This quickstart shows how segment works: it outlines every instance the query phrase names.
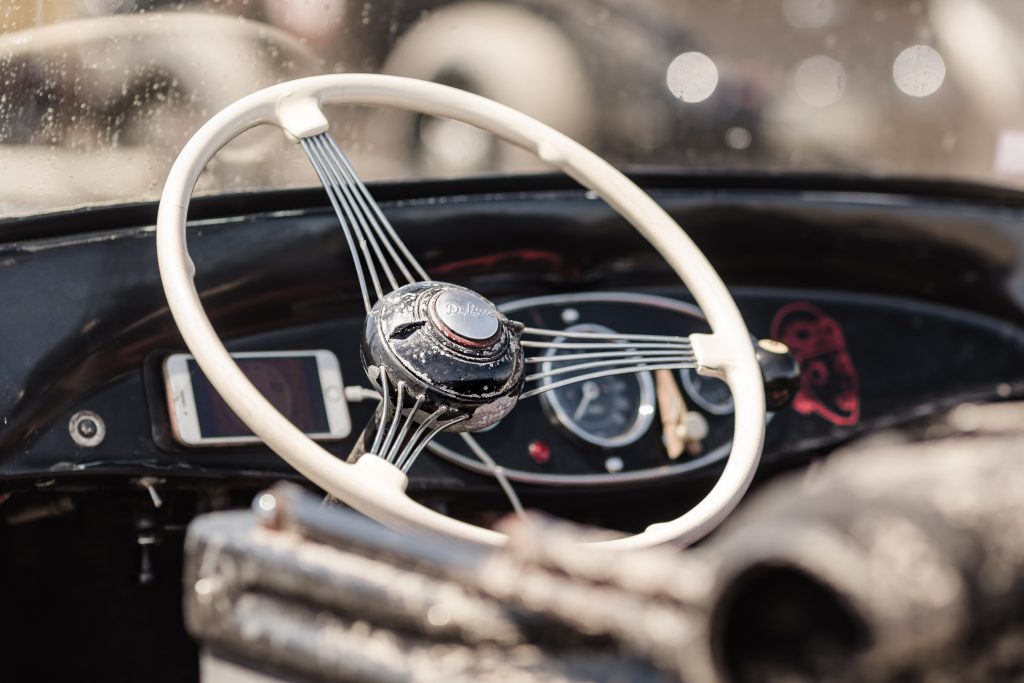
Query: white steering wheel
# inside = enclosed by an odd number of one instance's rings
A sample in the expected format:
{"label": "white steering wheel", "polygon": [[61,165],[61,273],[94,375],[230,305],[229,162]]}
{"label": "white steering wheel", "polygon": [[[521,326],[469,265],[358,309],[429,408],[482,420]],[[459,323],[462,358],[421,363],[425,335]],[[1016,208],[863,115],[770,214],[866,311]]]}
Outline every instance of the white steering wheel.
{"label": "white steering wheel", "polygon": [[765,429],[765,397],[761,372],[749,334],[737,306],[714,269],[676,222],[648,195],[604,160],[563,134],[515,110],[482,97],[434,83],[384,75],[344,74],[306,78],[275,85],[240,99],[211,118],[184,147],[170,171],[161,198],[157,223],[157,245],[161,280],[175,322],[201,369],[229,406],[252,431],[302,475],[348,505],[392,527],[409,531],[439,533],[490,545],[503,544],[505,535],[445,516],[415,502],[405,494],[407,479],[403,471],[382,457],[368,452],[355,463],[346,463],[314,442],[272,406],[239,369],[209,321],[194,284],[194,268],[186,247],[186,217],[192,191],[203,169],[220,148],[247,129],[263,124],[276,125],[299,142],[325,134],[329,126],[319,106],[324,103],[385,105],[465,122],[537,155],[595,192],[647,238],[686,285],[706,315],[712,333],[690,335],[686,343],[700,372],[722,378],[732,390],[735,407],[735,431],[731,452],[718,482],[700,503],[675,520],[653,524],[637,535],[595,542],[591,545],[609,548],[635,548],[670,542],[692,543],[712,530],[732,511],[749,486],[759,462]]}

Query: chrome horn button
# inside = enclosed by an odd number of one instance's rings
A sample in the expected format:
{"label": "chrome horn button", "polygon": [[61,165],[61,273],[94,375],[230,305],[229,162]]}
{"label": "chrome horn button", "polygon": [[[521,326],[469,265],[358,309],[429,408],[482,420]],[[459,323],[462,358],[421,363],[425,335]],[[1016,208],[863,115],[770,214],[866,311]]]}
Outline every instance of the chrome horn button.
{"label": "chrome horn button", "polygon": [[426,414],[443,406],[449,414],[466,416],[452,431],[474,431],[489,426],[504,417],[518,401],[525,375],[524,353],[520,344],[521,325],[510,321],[487,299],[466,288],[442,282],[430,281],[410,284],[384,295],[372,308],[366,320],[361,348],[364,367],[371,382],[380,389],[384,386],[380,374],[385,373],[389,394],[401,384],[405,395],[421,398],[420,410]]}
{"label": "chrome horn button", "polygon": [[465,346],[478,348],[489,346],[496,341],[500,328],[497,309],[490,301],[470,290],[459,288],[446,288],[431,301],[430,309],[432,321],[445,336]]}

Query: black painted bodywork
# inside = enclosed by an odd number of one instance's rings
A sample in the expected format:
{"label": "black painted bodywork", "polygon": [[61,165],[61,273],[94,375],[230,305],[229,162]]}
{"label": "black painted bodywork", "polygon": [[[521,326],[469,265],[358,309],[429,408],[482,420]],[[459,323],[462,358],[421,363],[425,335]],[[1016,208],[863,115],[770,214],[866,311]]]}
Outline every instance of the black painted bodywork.
{"label": "black painted bodywork", "polygon": [[[165,354],[185,350],[167,310],[157,274],[152,203],[41,216],[0,223],[0,515],[2,597],[10,633],[4,668],[10,679],[195,680],[199,653],[181,625],[183,530],[197,513],[246,506],[262,484],[296,474],[265,448],[186,450],[169,437],[159,365]],[[837,177],[729,177],[673,175],[638,178],[695,239],[733,291],[754,336],[769,337],[782,319],[804,324],[808,311],[818,311],[817,330],[839,330],[857,379],[858,419],[798,400],[771,419],[763,473],[796,466],[856,436],[969,401],[1024,395],[1024,283],[1017,271],[1024,248],[1024,194],[964,185]],[[646,243],[606,207],[560,176],[381,185],[372,189],[415,254],[434,277],[471,287],[496,302],[562,292],[627,290],[686,299],[686,292]],[[207,312],[232,349],[329,348],[338,355],[346,382],[366,385],[357,350],[364,316],[345,243],[319,189],[194,200],[189,242]],[[719,469],[713,465],[679,477],[613,491],[592,487],[517,487],[525,502],[569,518],[632,531],[680,512],[707,488]],[[501,463],[541,472],[522,447],[531,438],[545,438],[554,454],[548,467],[570,474],[599,472],[605,458],[552,424],[539,401],[529,398],[495,430],[479,436]],[[412,470],[411,491],[455,515],[508,509],[489,479],[425,455]],[[71,414],[84,408],[102,415],[109,433],[100,448],[75,447],[66,429]],[[581,315],[624,332],[663,323],[620,306],[579,307]],[[626,468],[658,467],[664,460],[657,422],[639,444],[623,451]],[[353,439],[327,446],[344,458],[373,406],[352,403]],[[561,324],[558,308],[532,308],[530,324],[552,327]],[[708,442],[728,439],[731,420],[711,417]],[[842,368],[835,342],[819,356]]]}
{"label": "black painted bodywork", "polygon": [[[765,462],[801,461],[856,435],[964,402],[1018,396],[1024,388],[1023,283],[1016,269],[1024,246],[1024,210],[1017,194],[949,187],[909,186],[864,182],[724,179],[689,187],[685,178],[640,179],[691,235],[733,290],[755,337],[770,336],[773,316],[789,302],[810,302],[839,323],[857,374],[861,410],[856,424],[843,425],[787,407],[770,425]],[[158,363],[166,354],[185,349],[166,307],[156,267],[152,205],[1,223],[0,289],[5,295],[0,330],[0,487],[10,489],[52,479],[59,484],[91,476],[269,480],[294,473],[266,448],[182,449],[168,439]],[[431,276],[473,288],[494,301],[571,291],[650,291],[686,300],[686,291],[646,242],[600,201],[557,178],[536,177],[389,186],[376,189],[390,218]],[[338,355],[346,382],[367,385],[357,354],[363,311],[343,238],[318,192],[294,192],[198,201],[188,239],[200,292],[214,326],[234,350],[329,348]],[[526,458],[523,445],[536,435],[549,440],[566,455],[551,464],[567,473],[597,471],[603,459],[552,426],[535,403],[509,431],[508,450],[493,455],[510,466],[539,467]],[[492,490],[489,481],[434,458],[422,458],[413,474],[412,490],[442,493]],[[66,431],[71,414],[92,409],[107,421],[108,437],[97,449],[78,448]],[[655,429],[635,449],[635,466],[657,466],[662,456]],[[353,437],[329,447],[343,458],[372,410],[366,402],[352,405]],[[609,324],[621,331],[634,331],[621,310]],[[27,239],[31,230],[50,236]]]}

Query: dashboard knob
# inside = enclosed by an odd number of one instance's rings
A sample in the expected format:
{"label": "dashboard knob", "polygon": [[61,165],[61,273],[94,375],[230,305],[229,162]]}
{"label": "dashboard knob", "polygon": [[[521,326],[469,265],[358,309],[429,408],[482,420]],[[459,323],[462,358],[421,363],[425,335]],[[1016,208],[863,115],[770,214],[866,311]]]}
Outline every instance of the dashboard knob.
{"label": "dashboard knob", "polygon": [[800,366],[786,344],[773,339],[762,339],[757,342],[755,351],[764,382],[766,405],[767,410],[778,410],[786,406],[792,401],[800,387],[801,377]]}

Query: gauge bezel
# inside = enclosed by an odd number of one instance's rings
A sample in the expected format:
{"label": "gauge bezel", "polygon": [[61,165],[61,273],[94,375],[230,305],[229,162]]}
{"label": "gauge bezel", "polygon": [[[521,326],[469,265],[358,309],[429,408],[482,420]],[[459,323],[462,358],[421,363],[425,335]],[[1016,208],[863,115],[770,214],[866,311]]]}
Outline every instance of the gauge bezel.
{"label": "gauge bezel", "polygon": [[[729,401],[727,405],[714,403],[702,395],[694,382],[694,375],[698,373],[696,368],[687,368],[679,371],[679,375],[681,383],[688,397],[700,408],[710,414],[716,416],[727,416],[733,414],[735,409],[735,403],[731,393],[729,393]],[[716,379],[714,378],[701,378],[704,379]]]}
{"label": "gauge bezel", "polygon": [[[628,381],[635,378],[639,387],[639,400],[635,418],[629,428],[614,437],[606,437],[595,434],[577,422],[569,413],[558,394],[563,389],[556,389],[540,395],[542,403],[560,426],[575,436],[593,445],[608,449],[621,448],[637,442],[652,426],[655,415],[655,388],[652,373],[644,371],[633,374],[626,374],[617,377]],[[614,334],[614,330],[596,323],[578,323],[566,328],[566,332],[605,333]],[[552,364],[557,362],[558,349],[550,349],[543,355],[551,356],[552,360],[541,363],[541,370],[546,373],[552,369]],[[549,385],[555,381],[552,377],[542,379],[542,384]],[[557,337],[552,340],[556,343],[566,342],[566,337]],[[648,411],[644,413],[644,406],[650,407]]]}

